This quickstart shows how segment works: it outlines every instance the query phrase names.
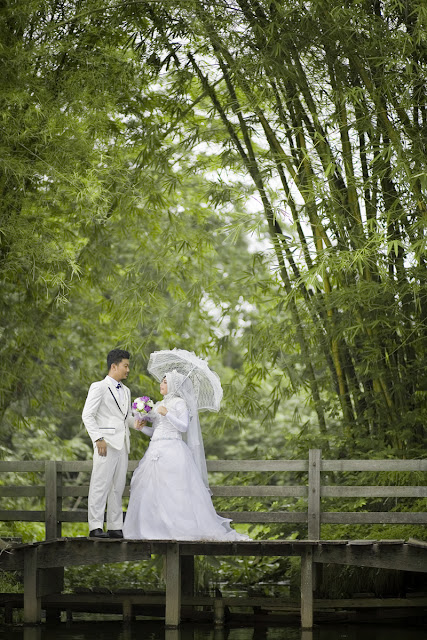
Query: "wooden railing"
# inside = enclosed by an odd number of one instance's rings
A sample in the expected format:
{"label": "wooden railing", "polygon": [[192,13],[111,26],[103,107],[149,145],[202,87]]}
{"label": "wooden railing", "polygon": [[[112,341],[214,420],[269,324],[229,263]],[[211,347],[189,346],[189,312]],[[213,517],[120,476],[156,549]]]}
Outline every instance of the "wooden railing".
{"label": "wooden railing", "polygon": [[[287,484],[249,485],[245,484],[211,485],[213,496],[225,498],[246,497],[284,499],[283,508],[263,511],[222,511],[221,515],[231,518],[236,523],[302,523],[308,526],[308,540],[321,540],[321,524],[427,524],[427,511],[360,511],[350,512],[322,510],[322,500],[334,498],[427,498],[427,486],[419,484],[413,485],[350,485],[339,483],[331,484],[331,474],[366,472],[410,473],[417,472],[426,483],[427,460],[324,460],[319,449],[309,450],[309,460],[208,460],[209,473],[239,474],[268,472],[269,476],[274,473],[277,482],[277,474],[298,474],[299,484]],[[34,498],[42,503],[44,498],[44,509],[0,509],[0,521],[45,522],[46,541],[61,537],[63,523],[83,522],[87,521],[87,510],[78,508],[65,509],[63,501],[68,498],[86,498],[88,494],[88,483],[92,461],[50,461],[0,461],[0,483],[2,474],[18,472],[21,483],[23,474],[41,474],[40,484],[12,485],[0,484],[0,498]],[[293,511],[294,506],[285,501],[290,498],[305,498],[305,510]],[[79,484],[81,479],[67,479],[69,474],[87,473],[87,484]],[[130,460],[129,471],[133,471],[139,462]],[[322,481],[324,473],[329,473],[326,483]],[[124,495],[129,495],[129,485]]]}

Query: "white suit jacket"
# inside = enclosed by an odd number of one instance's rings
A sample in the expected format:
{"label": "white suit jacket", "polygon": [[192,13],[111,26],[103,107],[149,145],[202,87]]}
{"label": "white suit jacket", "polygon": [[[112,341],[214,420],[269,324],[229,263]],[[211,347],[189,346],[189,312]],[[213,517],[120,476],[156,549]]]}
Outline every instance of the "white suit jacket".
{"label": "white suit jacket", "polygon": [[129,427],[133,426],[133,419],[132,415],[130,390],[122,383],[125,400],[124,406],[120,406],[113,389],[107,378],[91,384],[83,410],[82,417],[84,424],[93,443],[99,438],[103,437],[106,443],[112,447],[119,450],[125,445],[128,453],[130,449],[129,432]]}

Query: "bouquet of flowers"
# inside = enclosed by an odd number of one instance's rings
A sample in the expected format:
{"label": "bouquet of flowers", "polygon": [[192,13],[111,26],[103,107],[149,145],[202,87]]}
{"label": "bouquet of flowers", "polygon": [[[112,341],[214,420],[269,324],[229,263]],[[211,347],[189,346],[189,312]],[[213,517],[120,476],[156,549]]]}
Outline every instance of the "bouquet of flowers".
{"label": "bouquet of flowers", "polygon": [[143,396],[135,399],[131,407],[139,414],[142,419],[151,411],[154,406],[154,402],[147,396]]}

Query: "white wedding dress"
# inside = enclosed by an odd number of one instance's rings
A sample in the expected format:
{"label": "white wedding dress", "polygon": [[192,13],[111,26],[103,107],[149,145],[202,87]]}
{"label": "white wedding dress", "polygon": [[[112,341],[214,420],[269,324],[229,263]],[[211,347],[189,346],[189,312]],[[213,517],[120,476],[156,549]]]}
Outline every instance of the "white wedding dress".
{"label": "white wedding dress", "polygon": [[[220,517],[215,511],[208,488],[205,485],[192,453],[181,437],[188,427],[189,417],[186,402],[180,397],[166,398],[155,406],[147,418],[152,422],[153,427],[145,427],[141,430],[152,438],[149,446],[134,473],[131,482],[129,504],[123,528],[124,537],[128,539],[167,540],[218,540],[225,541],[250,540],[248,536],[238,533],[230,527],[230,520]],[[163,405],[169,410],[165,417],[159,414],[156,409]]]}

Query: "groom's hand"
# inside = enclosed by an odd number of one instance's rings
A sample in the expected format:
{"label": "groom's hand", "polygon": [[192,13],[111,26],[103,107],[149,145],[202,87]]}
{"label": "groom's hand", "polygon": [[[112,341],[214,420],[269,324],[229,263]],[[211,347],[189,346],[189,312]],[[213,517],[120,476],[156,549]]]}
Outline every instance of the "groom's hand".
{"label": "groom's hand", "polygon": [[99,440],[94,444],[96,444],[99,456],[106,457],[107,455],[107,445],[105,441],[103,440]]}

